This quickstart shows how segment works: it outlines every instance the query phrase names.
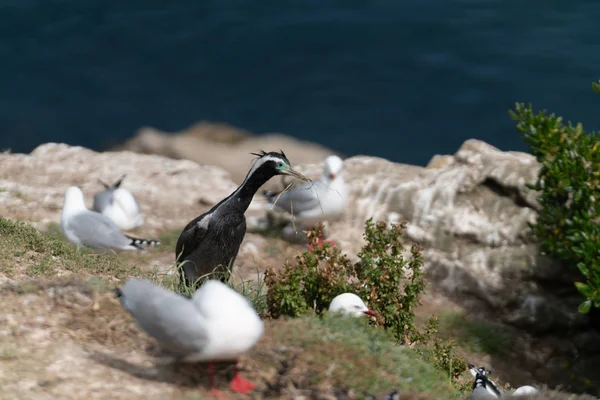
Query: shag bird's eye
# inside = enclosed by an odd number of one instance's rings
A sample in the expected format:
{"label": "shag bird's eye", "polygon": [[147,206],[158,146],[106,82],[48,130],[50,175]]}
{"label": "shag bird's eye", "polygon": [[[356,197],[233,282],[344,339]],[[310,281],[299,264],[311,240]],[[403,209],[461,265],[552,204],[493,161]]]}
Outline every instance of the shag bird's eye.
{"label": "shag bird's eye", "polygon": [[284,163],[281,161],[279,162],[278,163],[278,168],[282,168],[284,167]]}

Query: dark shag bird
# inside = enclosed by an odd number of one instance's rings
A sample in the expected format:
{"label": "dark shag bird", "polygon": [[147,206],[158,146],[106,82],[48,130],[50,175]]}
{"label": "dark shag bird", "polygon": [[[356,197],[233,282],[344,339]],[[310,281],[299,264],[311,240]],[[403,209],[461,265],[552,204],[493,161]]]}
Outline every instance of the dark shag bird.
{"label": "dark shag bird", "polygon": [[176,259],[180,263],[182,283],[189,285],[194,282],[198,286],[200,278],[219,279],[225,283],[228,279],[233,265],[246,231],[246,220],[244,214],[258,189],[271,178],[277,175],[286,175],[306,181],[305,177],[292,169],[289,161],[283,152],[261,152],[252,154],[258,156],[241,185],[231,194],[208,211],[189,222],[182,232],[177,242],[176,249]]}

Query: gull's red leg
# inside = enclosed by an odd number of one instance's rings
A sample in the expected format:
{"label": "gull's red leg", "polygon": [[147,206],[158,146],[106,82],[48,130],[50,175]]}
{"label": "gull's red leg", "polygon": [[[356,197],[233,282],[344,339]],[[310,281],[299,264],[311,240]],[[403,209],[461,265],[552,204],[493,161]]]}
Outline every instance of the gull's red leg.
{"label": "gull's red leg", "polygon": [[209,361],[208,365],[209,369],[209,374],[210,386],[211,388],[209,393],[213,396],[218,397],[224,397],[224,393],[215,388],[214,376],[215,372],[213,363]]}

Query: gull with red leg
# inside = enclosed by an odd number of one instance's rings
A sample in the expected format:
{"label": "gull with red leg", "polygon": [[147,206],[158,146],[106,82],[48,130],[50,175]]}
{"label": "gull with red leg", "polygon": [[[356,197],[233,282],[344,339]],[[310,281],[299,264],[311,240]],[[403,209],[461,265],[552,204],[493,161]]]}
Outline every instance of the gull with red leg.
{"label": "gull with red leg", "polygon": [[225,361],[236,361],[235,372],[229,386],[232,391],[244,394],[254,389],[255,385],[241,376],[237,366],[237,360],[257,343],[264,331],[263,322],[248,299],[218,280],[208,280],[189,298],[181,295],[143,279],[130,279],[120,289],[116,289],[116,294],[125,310],[132,314],[140,328],[156,339],[166,352],[174,356],[176,360],[187,363],[208,362],[211,394],[218,396],[223,394],[216,388],[214,380],[214,362]]}

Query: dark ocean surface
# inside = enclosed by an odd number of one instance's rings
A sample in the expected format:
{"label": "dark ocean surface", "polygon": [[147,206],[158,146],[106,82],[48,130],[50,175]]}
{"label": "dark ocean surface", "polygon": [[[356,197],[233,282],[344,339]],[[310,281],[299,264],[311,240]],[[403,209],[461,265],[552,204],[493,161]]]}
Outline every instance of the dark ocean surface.
{"label": "dark ocean surface", "polygon": [[600,1],[445,0],[299,1],[172,0],[168,1],[44,0],[0,0],[0,147],[26,153],[42,142],[60,141],[101,150],[130,138],[140,126],[147,125],[174,132],[200,120],[224,121],[257,133],[277,131],[328,146],[349,155],[370,154],[408,163],[425,164],[435,153],[454,153],[466,138],[479,138],[505,150],[526,150],[506,111],[517,101],[525,101],[583,123],[587,129],[596,130],[600,117],[600,97],[591,90],[591,81],[600,78]]}

